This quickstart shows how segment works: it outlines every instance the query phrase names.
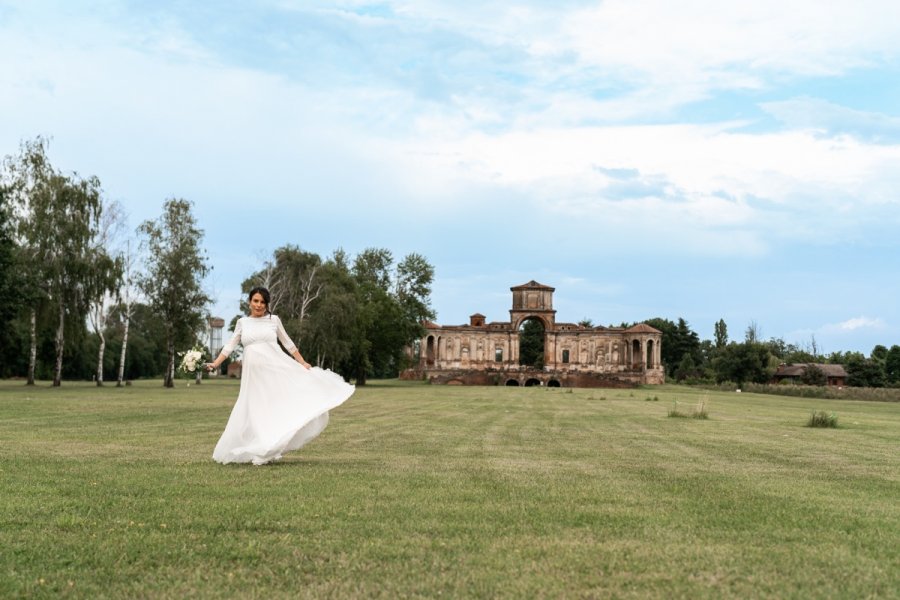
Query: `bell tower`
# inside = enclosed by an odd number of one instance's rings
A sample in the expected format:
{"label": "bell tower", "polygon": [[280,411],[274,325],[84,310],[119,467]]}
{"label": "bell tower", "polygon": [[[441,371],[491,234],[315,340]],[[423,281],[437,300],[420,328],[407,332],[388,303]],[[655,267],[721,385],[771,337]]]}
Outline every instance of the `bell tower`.
{"label": "bell tower", "polygon": [[510,288],[513,295],[513,303],[510,312],[510,319],[512,328],[515,332],[523,321],[529,318],[536,318],[542,321],[545,331],[549,332],[555,329],[555,310],[553,309],[552,298],[555,288],[541,284],[533,280],[525,284]]}

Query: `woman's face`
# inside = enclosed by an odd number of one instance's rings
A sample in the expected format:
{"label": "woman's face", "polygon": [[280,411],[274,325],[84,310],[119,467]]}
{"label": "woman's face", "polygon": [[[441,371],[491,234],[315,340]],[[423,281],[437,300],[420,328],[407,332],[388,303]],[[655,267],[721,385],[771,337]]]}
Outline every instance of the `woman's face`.
{"label": "woman's face", "polygon": [[260,317],[265,315],[267,306],[262,294],[257,292],[250,298],[250,316],[255,317]]}

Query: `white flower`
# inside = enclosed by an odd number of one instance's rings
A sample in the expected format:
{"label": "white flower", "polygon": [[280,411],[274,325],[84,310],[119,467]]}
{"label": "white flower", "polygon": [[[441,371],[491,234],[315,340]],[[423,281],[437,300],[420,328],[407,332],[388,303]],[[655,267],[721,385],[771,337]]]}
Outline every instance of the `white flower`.
{"label": "white flower", "polygon": [[193,349],[184,353],[181,363],[181,367],[184,371],[194,373],[198,367],[203,354],[199,350]]}

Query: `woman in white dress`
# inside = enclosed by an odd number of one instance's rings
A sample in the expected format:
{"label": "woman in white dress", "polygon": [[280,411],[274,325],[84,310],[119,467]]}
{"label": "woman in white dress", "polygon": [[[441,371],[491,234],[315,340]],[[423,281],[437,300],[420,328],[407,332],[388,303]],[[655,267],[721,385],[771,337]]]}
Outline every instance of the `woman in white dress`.
{"label": "woman in white dress", "polygon": [[[238,320],[232,337],[215,360],[206,365],[209,370],[218,368],[240,342],[243,346],[242,369],[239,394],[224,431],[214,450],[213,459],[224,464],[235,462],[261,465],[280,459],[285,452],[297,449],[316,437],[328,424],[328,410],[342,404],[356,389],[332,371],[310,366],[286,333],[280,319],[268,311],[270,295],[267,289],[258,287],[249,293],[250,315]],[[280,349],[278,340],[291,355],[293,360]]]}

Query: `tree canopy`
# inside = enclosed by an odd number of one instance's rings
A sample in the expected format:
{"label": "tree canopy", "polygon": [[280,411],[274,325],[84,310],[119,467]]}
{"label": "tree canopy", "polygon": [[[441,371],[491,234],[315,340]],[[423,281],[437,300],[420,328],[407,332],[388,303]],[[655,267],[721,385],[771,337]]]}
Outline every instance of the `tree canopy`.
{"label": "tree canopy", "polygon": [[270,309],[281,318],[288,333],[309,360],[332,369],[362,386],[367,378],[395,376],[410,363],[405,351],[423,334],[423,321],[434,318],[430,297],[434,269],[422,255],[409,254],[396,264],[391,250],[383,248],[367,248],[352,258],[339,248],[327,259],[291,244],[275,249],[272,258],[242,283],[242,291],[246,294],[255,286],[267,287],[272,295]]}
{"label": "tree canopy", "polygon": [[155,221],[148,220],[141,224],[139,231],[143,234],[146,253],[146,271],[140,279],[140,286],[152,311],[160,318],[165,330],[167,357],[167,366],[164,376],[164,385],[171,388],[174,384],[176,348],[186,350],[194,345],[199,333],[206,327],[207,309],[210,299],[202,287],[203,281],[210,269],[202,244],[203,232],[197,224],[192,211],[193,204],[186,200],[173,198],[164,203],[162,215]]}

